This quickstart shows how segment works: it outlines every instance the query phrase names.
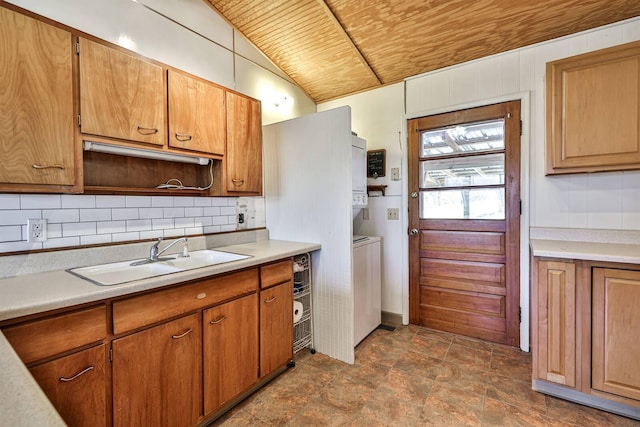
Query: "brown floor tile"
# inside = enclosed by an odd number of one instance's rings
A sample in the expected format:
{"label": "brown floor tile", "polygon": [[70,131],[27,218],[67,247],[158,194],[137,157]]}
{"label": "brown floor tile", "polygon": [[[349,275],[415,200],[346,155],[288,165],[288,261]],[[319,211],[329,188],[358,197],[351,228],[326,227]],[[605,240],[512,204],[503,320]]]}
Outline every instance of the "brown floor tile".
{"label": "brown floor tile", "polygon": [[531,353],[528,353],[520,351],[511,351],[497,350],[494,348],[491,360],[490,371],[494,374],[506,376],[511,378],[530,382],[532,373],[532,362]]}
{"label": "brown floor tile", "polygon": [[489,373],[484,369],[471,366],[452,364],[445,361],[442,365],[440,373],[436,378],[437,383],[464,391],[479,394],[485,396],[489,379]]}
{"label": "brown floor tile", "polygon": [[442,371],[442,360],[438,359],[419,353],[411,351],[406,351],[396,362],[393,367],[396,369],[403,370],[411,375],[415,378],[422,377],[432,379],[436,379],[438,375],[440,375]]}
{"label": "brown floor tile", "polygon": [[492,352],[491,350],[479,349],[452,343],[450,348],[446,356],[445,361],[461,365],[472,367],[476,367],[488,369],[490,365]]}
{"label": "brown floor tile", "polygon": [[545,404],[545,395],[532,390],[531,383],[512,379],[500,376],[489,375],[488,380],[486,396],[493,399],[526,409],[540,413],[542,415],[547,415],[547,410]]}
{"label": "brown floor tile", "polygon": [[546,416],[537,412],[528,410],[514,406],[508,404],[485,396],[484,409],[482,419],[482,427],[499,426],[524,426],[529,427],[546,426],[548,425]]}
{"label": "brown floor tile", "polygon": [[381,364],[389,366],[393,366],[397,361],[407,350],[406,346],[398,346],[393,343],[380,340],[376,340],[356,349],[355,354],[355,359],[360,363],[367,364],[372,363]]}
{"label": "brown floor tile", "polygon": [[417,376],[413,373],[407,372],[396,368],[392,368],[387,375],[384,383],[377,387],[376,394],[394,396],[397,400],[401,400],[416,405],[423,405],[431,390],[434,381],[424,376]]}
{"label": "brown floor tile", "polygon": [[452,342],[455,335],[446,332],[434,330],[426,328],[419,328],[416,333],[416,335],[421,336],[429,337],[450,343]]}
{"label": "brown floor tile", "polygon": [[357,412],[345,411],[326,404],[321,399],[317,399],[310,402],[302,408],[296,416],[285,425],[292,426],[342,426],[349,425],[352,420],[356,415]]}
{"label": "brown floor tile", "polygon": [[334,408],[344,411],[354,413],[360,410],[373,393],[375,389],[367,385],[344,376],[333,377],[331,382],[324,386],[320,391],[319,396],[325,404]]}
{"label": "brown floor tile", "polygon": [[265,422],[242,410],[240,410],[235,412],[228,417],[218,420],[214,423],[209,426],[212,427],[216,427],[220,426],[229,427],[231,426],[236,427],[240,427],[267,426],[271,425]]}
{"label": "brown floor tile", "polygon": [[377,391],[365,405],[350,425],[354,426],[417,426],[422,409],[422,403],[418,404],[414,404],[398,397],[393,394],[387,389],[383,387]]}
{"label": "brown floor tile", "polygon": [[493,343],[469,337],[460,336],[454,336],[453,341],[452,339],[453,344],[461,345],[467,347],[488,351],[492,351],[493,347]]}
{"label": "brown floor tile", "polygon": [[437,359],[444,360],[445,357],[451,345],[449,342],[443,341],[437,338],[427,336],[415,335],[411,341],[411,350],[417,352],[418,352]]}
{"label": "brown floor tile", "polygon": [[431,426],[480,426],[483,409],[483,404],[484,398],[482,395],[460,390],[450,388],[437,383],[432,388],[423,408],[420,419],[420,425]]}
{"label": "brown floor tile", "polygon": [[640,426],[640,421],[634,420],[585,406],[559,399],[550,396],[546,396],[546,401],[547,413],[554,426],[562,424],[577,426]]}
{"label": "brown floor tile", "polygon": [[355,363],[342,369],[341,374],[352,379],[352,380],[361,382],[373,388],[376,388],[385,381],[385,377],[391,368],[391,366],[378,363],[375,362],[363,363],[360,360],[356,359]]}

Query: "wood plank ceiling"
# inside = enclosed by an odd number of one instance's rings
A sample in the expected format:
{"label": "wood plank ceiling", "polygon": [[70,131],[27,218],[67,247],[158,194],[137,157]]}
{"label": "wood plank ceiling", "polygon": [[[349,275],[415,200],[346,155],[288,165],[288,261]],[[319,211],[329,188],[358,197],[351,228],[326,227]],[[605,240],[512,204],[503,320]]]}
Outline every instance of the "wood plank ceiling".
{"label": "wood plank ceiling", "polygon": [[407,77],[615,22],[640,15],[640,0],[402,0],[205,0],[287,74],[317,102],[323,101],[401,81]]}

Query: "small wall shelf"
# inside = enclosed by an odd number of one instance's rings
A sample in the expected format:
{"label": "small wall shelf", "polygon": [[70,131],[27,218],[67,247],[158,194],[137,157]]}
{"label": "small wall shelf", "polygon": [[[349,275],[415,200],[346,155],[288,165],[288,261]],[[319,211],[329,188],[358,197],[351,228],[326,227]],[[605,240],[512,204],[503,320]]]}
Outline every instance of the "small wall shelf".
{"label": "small wall shelf", "polygon": [[381,192],[382,196],[385,196],[385,192],[387,185],[368,185],[367,188],[367,195],[370,196],[371,196],[371,192]]}

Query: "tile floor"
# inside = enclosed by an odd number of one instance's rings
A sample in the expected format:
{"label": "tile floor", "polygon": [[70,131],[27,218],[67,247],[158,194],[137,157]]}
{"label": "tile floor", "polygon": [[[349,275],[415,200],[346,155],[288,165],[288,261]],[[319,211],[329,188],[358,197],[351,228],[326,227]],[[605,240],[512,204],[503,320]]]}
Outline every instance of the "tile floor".
{"label": "tile floor", "polygon": [[241,403],[213,425],[220,426],[499,426],[640,426],[639,422],[544,395],[531,390],[531,355],[508,347],[413,326],[398,326],[394,332],[377,329],[356,348],[356,364],[349,365],[318,353],[312,355],[306,349],[296,355],[296,365]]}

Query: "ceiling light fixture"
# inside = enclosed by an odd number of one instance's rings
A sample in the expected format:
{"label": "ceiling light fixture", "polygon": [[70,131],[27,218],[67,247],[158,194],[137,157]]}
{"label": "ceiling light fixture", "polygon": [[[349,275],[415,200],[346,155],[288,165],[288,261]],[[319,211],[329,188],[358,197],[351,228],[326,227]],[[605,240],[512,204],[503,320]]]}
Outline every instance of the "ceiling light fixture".
{"label": "ceiling light fixture", "polygon": [[211,160],[207,158],[184,155],[167,152],[163,152],[139,148],[114,145],[89,141],[84,141],[83,145],[84,151],[88,151],[142,158],[177,162],[201,165],[208,165]]}

